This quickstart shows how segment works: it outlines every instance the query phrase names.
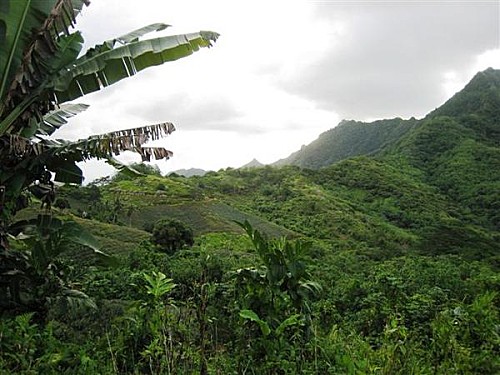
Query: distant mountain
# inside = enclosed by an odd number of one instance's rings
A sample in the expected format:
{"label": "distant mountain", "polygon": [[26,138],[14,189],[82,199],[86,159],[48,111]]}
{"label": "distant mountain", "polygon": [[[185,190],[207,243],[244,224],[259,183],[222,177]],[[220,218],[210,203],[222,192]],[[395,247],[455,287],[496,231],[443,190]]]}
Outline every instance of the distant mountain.
{"label": "distant mountain", "polygon": [[180,175],[186,177],[198,176],[202,176],[206,174],[207,172],[206,170],[195,168],[191,168],[187,169],[181,169],[174,171],[168,174],[176,173],[174,174]]}
{"label": "distant mountain", "polygon": [[348,158],[356,156],[373,154],[379,151],[385,147],[396,142],[418,124],[419,121],[413,118],[408,120],[404,120],[399,118],[388,120],[381,120],[370,123],[343,120],[338,126],[323,133],[315,141],[287,157],[276,162],[272,165],[280,166],[285,165],[294,165],[306,168],[315,169],[323,167]]}
{"label": "distant mountain", "polygon": [[256,168],[265,166],[265,165],[261,163],[256,159],[254,158],[253,160],[246,164],[240,167],[239,169],[248,168]]}
{"label": "distant mountain", "polygon": [[473,132],[473,137],[480,138],[491,145],[500,145],[500,112],[499,108],[500,94],[500,70],[489,69],[479,73],[466,85],[464,89],[455,95],[440,107],[431,112],[422,120],[411,119],[405,120],[398,118],[367,123],[355,121],[342,121],[338,126],[323,133],[316,140],[287,157],[274,163],[276,166],[293,165],[306,168],[317,169],[354,156],[365,155],[373,155],[389,149],[397,144],[417,129],[433,119],[445,116],[453,117],[463,126]]}

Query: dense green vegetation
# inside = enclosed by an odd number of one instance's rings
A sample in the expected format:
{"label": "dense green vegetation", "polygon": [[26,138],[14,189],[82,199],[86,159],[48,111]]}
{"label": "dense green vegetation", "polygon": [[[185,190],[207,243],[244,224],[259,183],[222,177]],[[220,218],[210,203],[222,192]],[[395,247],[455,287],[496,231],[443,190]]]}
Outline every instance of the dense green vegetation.
{"label": "dense green vegetation", "polygon": [[395,143],[419,123],[415,118],[404,120],[400,118],[386,120],[380,120],[370,123],[354,121],[343,121],[334,128],[327,131],[320,135],[319,138],[288,157],[280,160],[274,164],[279,166],[284,165],[295,165],[306,168],[317,169],[351,157],[373,154]]}
{"label": "dense green vegetation", "polygon": [[[479,131],[482,120],[491,125],[484,112],[435,115],[439,110],[414,125],[406,134],[377,153],[344,159],[317,170],[293,166],[228,169],[188,178],[176,175],[162,177],[155,169],[136,165],[145,175],[133,177],[124,172],[85,187],[63,186],[56,193],[64,203],[53,214],[72,218],[89,231],[115,259],[100,260],[74,246],[56,258],[64,273],[53,273],[81,294],[78,299],[51,299],[47,311],[6,309],[2,320],[1,369],[8,372],[81,373],[261,373],[404,374],[491,374],[500,372],[500,357],[498,189],[499,142]],[[193,247],[181,246],[165,253],[151,232],[157,222],[167,226],[174,222],[195,234]],[[28,209],[17,215],[26,220],[37,215],[37,209]],[[475,96],[470,91],[471,84],[457,96]]]}
{"label": "dense green vegetation", "polygon": [[[0,90],[0,140],[4,146],[0,156],[1,203],[0,282],[0,373],[13,374],[479,374],[500,374],[500,226],[500,72],[490,69],[480,73],[460,93],[422,120],[382,120],[374,123],[344,122],[283,162],[281,167],[228,169],[188,178],[176,175],[162,177],[158,170],[143,164],[122,168],[116,176],[82,187],[67,184],[56,188],[49,171],[58,171],[57,180],[80,183],[81,172],[72,166],[85,155],[71,153],[75,145],[64,144],[61,153],[51,153],[58,145],[40,142],[48,157],[35,159],[28,146],[35,147],[30,138],[41,131],[51,133],[57,125],[35,121],[54,105],[37,91],[29,93],[40,106],[16,111],[20,93]],[[39,14],[32,21],[42,23],[53,1],[27,3],[27,9]],[[49,29],[43,37],[69,42],[78,36]],[[68,27],[74,22],[64,16],[64,6],[52,14]],[[50,91],[53,71],[39,67],[48,78],[39,84]],[[48,62],[58,58],[58,45],[46,51]],[[28,148],[9,147],[19,143],[22,136]],[[205,47],[210,41],[198,40]],[[21,52],[15,47],[12,56]]]}

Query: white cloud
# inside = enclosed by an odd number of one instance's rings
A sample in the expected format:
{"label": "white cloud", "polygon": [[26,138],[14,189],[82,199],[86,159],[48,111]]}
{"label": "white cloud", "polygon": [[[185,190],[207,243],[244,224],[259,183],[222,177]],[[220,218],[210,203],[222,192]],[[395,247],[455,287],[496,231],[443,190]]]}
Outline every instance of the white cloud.
{"label": "white cloud", "polygon": [[455,71],[450,71],[443,74],[442,93],[443,101],[449,98],[462,89],[472,78],[477,72],[485,70],[489,68],[500,69],[500,48],[488,50],[476,56],[471,66],[466,70],[461,72]]}
{"label": "white cloud", "polygon": [[[500,69],[500,46],[499,44],[499,48],[495,49],[488,50],[476,57],[476,61],[473,70],[475,72],[484,70],[491,67],[491,68]],[[499,26],[499,40],[500,38],[500,24]]]}

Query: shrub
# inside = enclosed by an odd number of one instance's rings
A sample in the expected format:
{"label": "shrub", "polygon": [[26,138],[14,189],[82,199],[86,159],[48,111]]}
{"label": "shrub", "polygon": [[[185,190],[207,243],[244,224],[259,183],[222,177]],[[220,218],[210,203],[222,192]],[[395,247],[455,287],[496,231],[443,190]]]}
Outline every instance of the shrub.
{"label": "shrub", "polygon": [[65,198],[58,198],[55,200],[54,207],[61,209],[67,209],[71,208],[69,201]]}
{"label": "shrub", "polygon": [[178,220],[172,219],[161,219],[155,223],[150,241],[161,250],[171,255],[185,246],[190,247],[194,244],[193,231],[188,225]]}

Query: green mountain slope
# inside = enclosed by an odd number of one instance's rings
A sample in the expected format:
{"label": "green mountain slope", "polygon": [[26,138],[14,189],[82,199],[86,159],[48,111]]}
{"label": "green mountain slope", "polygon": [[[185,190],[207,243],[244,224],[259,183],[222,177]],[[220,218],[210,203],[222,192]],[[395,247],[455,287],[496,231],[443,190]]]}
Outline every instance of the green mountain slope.
{"label": "green mountain slope", "polygon": [[323,133],[314,141],[288,157],[273,164],[277,166],[288,165],[294,165],[306,168],[317,169],[348,158],[361,155],[368,155],[376,153],[396,142],[419,123],[417,119],[404,120],[400,118],[388,120],[381,120],[370,123],[359,122],[355,121],[342,121],[338,126]]}
{"label": "green mountain slope", "polygon": [[337,127],[322,134],[317,140],[278,163],[317,169],[349,158],[355,155],[370,155],[396,166],[402,163],[411,166],[425,183],[435,187],[454,204],[460,207],[468,222],[472,224],[495,230],[500,230],[500,207],[500,71],[491,68],[477,74],[463,89],[440,107],[430,113],[423,120],[383,120],[368,124],[351,121],[342,123]]}
{"label": "green mountain slope", "polygon": [[429,114],[423,122],[386,154],[406,158],[410,164],[423,171],[426,182],[435,186],[451,200],[474,213],[480,219],[474,223],[496,230],[500,228],[500,71],[489,69],[484,72],[478,73],[466,87],[442,106]]}
{"label": "green mountain slope", "polygon": [[[196,235],[218,232],[238,233],[241,229],[233,222],[248,219],[259,229],[271,236],[302,236],[317,242],[324,249],[353,250],[374,258],[395,256],[412,252],[428,254],[461,254],[469,258],[494,258],[498,255],[500,192],[500,151],[492,134],[498,126],[491,109],[500,108],[498,81],[499,71],[488,70],[476,76],[466,88],[443,106],[422,120],[382,120],[371,124],[347,122],[324,134],[306,150],[301,150],[301,163],[310,163],[316,167],[328,163],[324,168],[304,169],[294,166],[229,169],[192,177],[149,175],[133,179],[120,175],[101,189],[101,200],[108,202],[100,210],[117,210],[113,220],[142,229],[162,218],[178,218],[192,227]],[[476,106],[463,104],[465,98],[479,98]],[[95,206],[96,200],[86,203]],[[457,106],[462,111],[454,112]]]}
{"label": "green mountain slope", "polygon": [[[278,161],[274,165],[294,165],[307,168],[317,169],[350,157],[362,155],[372,155],[389,149],[420,127],[424,125],[427,121],[411,119],[405,120],[398,118],[389,120],[380,120],[370,123],[366,123],[354,121],[343,121],[337,126],[320,135],[318,139],[286,158]],[[466,128],[472,131],[468,136],[472,134],[483,141],[497,147],[500,145],[500,71],[491,68],[477,74],[463,89],[440,107],[428,114],[424,120],[432,120],[439,117],[446,116],[453,118]]]}
{"label": "green mountain slope", "polygon": [[[487,70],[477,73],[469,83],[463,89],[438,108],[430,113],[427,117],[450,116],[466,120],[473,120],[474,117],[479,117],[489,125],[498,124],[500,117],[498,104],[500,100],[500,71],[489,68]],[[490,129],[494,138],[498,141],[500,130],[496,126],[496,132],[494,128]],[[487,135],[488,133],[483,130],[476,128],[478,132]],[[472,119],[467,117],[473,115]]]}

